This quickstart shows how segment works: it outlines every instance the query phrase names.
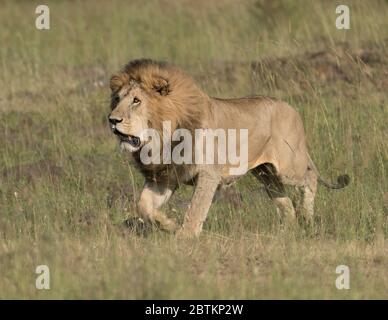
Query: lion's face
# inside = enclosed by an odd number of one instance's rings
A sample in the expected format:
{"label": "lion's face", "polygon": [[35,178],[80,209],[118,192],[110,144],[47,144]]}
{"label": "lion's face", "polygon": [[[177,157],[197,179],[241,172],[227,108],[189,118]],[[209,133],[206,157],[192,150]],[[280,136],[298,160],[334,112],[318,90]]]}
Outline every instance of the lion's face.
{"label": "lion's face", "polygon": [[132,83],[123,86],[120,90],[112,95],[112,100],[111,104],[112,110],[109,116],[109,120],[112,131],[118,138],[120,142],[120,147],[124,150],[132,152],[138,151],[146,142],[144,133],[147,128],[148,130],[149,104],[149,98],[146,92],[136,83]]}
{"label": "lion's face", "polygon": [[206,102],[202,93],[195,85],[192,79],[173,69],[168,72],[160,66],[140,61],[136,61],[125,66],[124,70],[112,76],[110,80],[111,96],[111,112],[109,120],[112,131],[119,139],[121,148],[133,152],[137,152],[146,144],[159,137],[152,135],[156,132],[163,141],[157,141],[163,143],[165,139],[164,122],[169,120],[171,127],[170,133],[179,128],[191,129],[197,127],[202,116],[202,108]]}

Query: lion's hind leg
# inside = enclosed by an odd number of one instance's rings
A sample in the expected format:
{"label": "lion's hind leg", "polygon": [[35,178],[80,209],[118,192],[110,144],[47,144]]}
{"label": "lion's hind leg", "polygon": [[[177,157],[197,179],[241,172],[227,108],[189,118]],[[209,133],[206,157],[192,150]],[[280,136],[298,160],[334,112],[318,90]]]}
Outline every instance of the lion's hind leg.
{"label": "lion's hind leg", "polygon": [[294,207],[292,201],[286,194],[284,185],[277,174],[275,168],[272,164],[266,163],[255,168],[252,172],[257,179],[262,183],[263,183],[267,193],[273,201],[277,207],[277,211],[282,219],[294,221],[296,219],[296,215]]}
{"label": "lion's hind leg", "polygon": [[313,218],[314,212],[314,201],[317,189],[317,175],[315,171],[309,168],[308,168],[305,175],[305,179],[304,184],[301,188],[301,200],[298,209],[302,214],[306,221],[311,222]]}

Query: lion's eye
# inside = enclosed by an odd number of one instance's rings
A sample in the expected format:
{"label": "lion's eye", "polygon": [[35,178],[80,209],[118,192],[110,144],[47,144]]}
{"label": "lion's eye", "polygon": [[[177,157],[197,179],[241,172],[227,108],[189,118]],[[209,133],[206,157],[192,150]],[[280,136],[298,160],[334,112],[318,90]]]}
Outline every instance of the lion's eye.
{"label": "lion's eye", "polygon": [[134,97],[132,104],[139,104],[140,102],[140,100],[136,97]]}
{"label": "lion's eye", "polygon": [[120,101],[120,97],[116,95],[113,99],[114,101],[114,103],[118,104]]}

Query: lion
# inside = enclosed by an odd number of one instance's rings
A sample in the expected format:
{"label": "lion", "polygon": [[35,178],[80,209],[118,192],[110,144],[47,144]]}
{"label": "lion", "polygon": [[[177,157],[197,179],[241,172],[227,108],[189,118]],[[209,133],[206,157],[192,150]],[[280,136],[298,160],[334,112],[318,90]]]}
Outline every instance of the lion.
{"label": "lion", "polygon": [[[142,220],[157,224],[164,230],[173,232],[182,237],[197,237],[201,232],[216,191],[229,185],[248,172],[252,172],[255,177],[263,184],[267,194],[273,201],[281,218],[294,221],[300,213],[307,221],[311,221],[314,211],[314,201],[318,182],[329,188],[336,189],[342,188],[349,184],[350,179],[348,175],[340,175],[335,183],[325,181],[320,175],[307,150],[304,127],[300,116],[289,104],[275,98],[260,96],[226,99],[217,98],[208,96],[189,75],[171,64],[146,59],[132,60],[119,72],[110,78],[111,99],[111,111],[108,119],[113,133],[117,136],[121,149],[131,152],[146,181],[138,203],[138,210]],[[173,163],[144,164],[141,159],[141,151],[151,141],[144,136],[144,131],[151,128],[163,133],[162,123],[166,120],[170,121],[173,130],[184,128],[192,132],[197,129],[248,129],[248,138],[247,170],[237,175],[231,173],[231,163],[200,164]],[[195,189],[181,227],[159,209],[182,184],[194,185]],[[295,186],[300,193],[302,199],[295,206],[285,190],[285,185]],[[201,148],[193,152],[204,152]]]}

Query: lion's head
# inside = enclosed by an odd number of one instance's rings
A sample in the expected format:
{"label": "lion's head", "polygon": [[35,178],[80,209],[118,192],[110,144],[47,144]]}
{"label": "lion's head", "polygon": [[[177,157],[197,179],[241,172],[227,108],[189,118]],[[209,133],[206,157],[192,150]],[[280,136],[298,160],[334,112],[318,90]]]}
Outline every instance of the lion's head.
{"label": "lion's head", "polygon": [[112,77],[110,81],[111,95],[111,112],[109,116],[109,120],[112,131],[119,139],[122,149],[135,152],[142,148],[147,142],[145,133],[146,129],[154,129],[162,133],[162,121],[170,121],[172,129],[183,128],[191,130],[197,128],[206,109],[208,98],[196,85],[193,79],[170,65],[146,59],[130,61],[122,71]]}

